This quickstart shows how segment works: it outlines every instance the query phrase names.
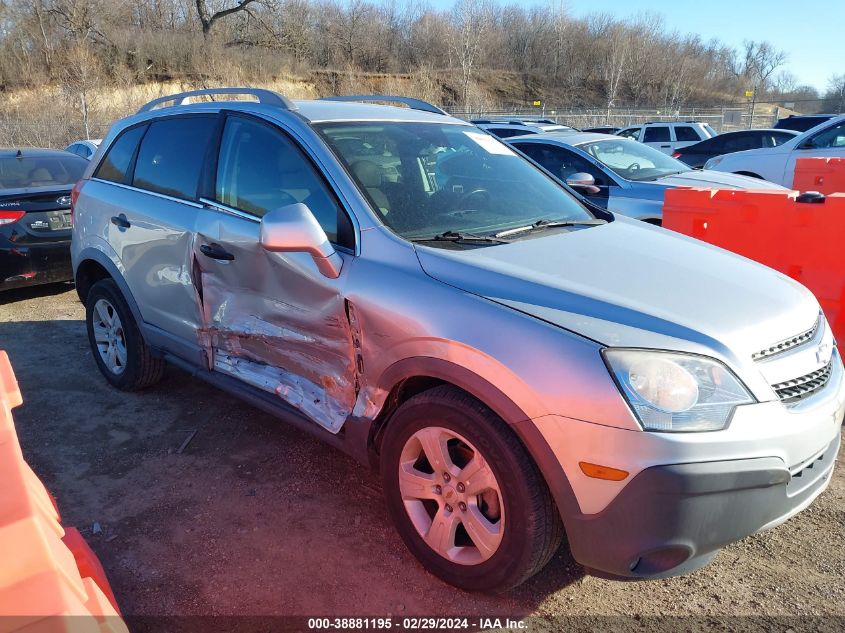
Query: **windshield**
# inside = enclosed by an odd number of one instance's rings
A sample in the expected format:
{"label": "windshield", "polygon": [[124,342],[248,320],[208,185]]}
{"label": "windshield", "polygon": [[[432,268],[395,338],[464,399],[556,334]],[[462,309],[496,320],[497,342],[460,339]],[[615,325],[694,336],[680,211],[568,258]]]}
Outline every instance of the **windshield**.
{"label": "windshield", "polygon": [[621,139],[619,140],[604,140],[581,144],[577,146],[601,162],[622,178],[633,181],[644,181],[653,180],[665,176],[690,171],[689,167],[683,163],[647,145],[635,141]]}
{"label": "windshield", "polygon": [[65,156],[44,156],[0,157],[0,189],[14,189],[72,185],[79,180],[88,164],[86,160],[71,154]]}
{"label": "windshield", "polygon": [[488,236],[543,220],[567,222],[593,219],[584,207],[562,187],[498,140],[474,127],[451,124],[392,122],[335,122],[318,125],[319,129],[385,223],[394,231],[407,239],[426,239],[449,232]]}

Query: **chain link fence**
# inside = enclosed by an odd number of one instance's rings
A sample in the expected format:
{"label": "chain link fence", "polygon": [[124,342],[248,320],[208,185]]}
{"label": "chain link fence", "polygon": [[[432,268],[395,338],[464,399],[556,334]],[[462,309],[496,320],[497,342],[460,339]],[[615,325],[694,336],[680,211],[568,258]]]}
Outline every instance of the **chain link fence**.
{"label": "chain link fence", "polygon": [[691,108],[670,112],[656,108],[622,109],[588,109],[535,107],[504,110],[450,110],[451,115],[464,119],[499,119],[542,118],[580,129],[603,126],[626,127],[653,121],[696,121],[708,124],[719,133],[755,127],[760,128],[772,127],[780,116],[778,107],[764,111],[756,110],[753,116],[748,108],[726,106],[713,108]]}
{"label": "chain link fence", "polygon": [[[572,108],[560,109],[533,107],[503,110],[470,110],[451,109],[450,114],[465,119],[498,119],[543,118],[580,129],[602,126],[626,127],[652,121],[688,121],[693,120],[708,124],[719,133],[753,127],[771,127],[781,115],[779,107],[754,113],[753,120],[749,108],[727,107],[718,108],[690,108],[669,113],[657,108],[621,109],[580,109]],[[83,122],[58,116],[47,117],[42,113],[33,113],[32,118],[0,116],[0,147],[46,147],[63,148],[73,141],[87,138]],[[113,121],[89,121],[88,138],[101,138],[106,134]]]}

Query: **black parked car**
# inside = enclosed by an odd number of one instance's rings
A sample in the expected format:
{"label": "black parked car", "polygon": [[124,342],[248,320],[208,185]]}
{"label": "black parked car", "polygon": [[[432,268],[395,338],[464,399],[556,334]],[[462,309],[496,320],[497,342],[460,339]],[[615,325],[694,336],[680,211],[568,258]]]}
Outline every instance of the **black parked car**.
{"label": "black parked car", "polygon": [[25,286],[72,280],[70,256],[71,224],[71,192],[74,185],[81,177],[88,164],[83,158],[63,151],[44,149],[0,149],[0,291]]}
{"label": "black parked car", "polygon": [[724,133],[691,145],[676,150],[671,156],[694,168],[702,168],[707,160],[715,156],[746,150],[777,146],[799,134],[798,132],[792,130],[764,129],[751,129]]}
{"label": "black parked car", "polygon": [[774,126],[775,129],[781,129],[794,130],[800,132],[804,132],[837,116],[833,114],[818,114],[814,115],[791,115],[787,117],[779,119]]}

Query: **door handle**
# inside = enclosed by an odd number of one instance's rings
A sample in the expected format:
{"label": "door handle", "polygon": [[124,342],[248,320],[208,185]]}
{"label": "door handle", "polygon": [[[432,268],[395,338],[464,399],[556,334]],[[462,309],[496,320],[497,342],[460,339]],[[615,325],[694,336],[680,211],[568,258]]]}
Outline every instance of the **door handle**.
{"label": "door handle", "polygon": [[200,251],[205,255],[213,259],[225,261],[231,261],[235,259],[234,255],[225,250],[223,247],[218,244],[214,243],[212,244],[202,244],[200,247]]}
{"label": "door handle", "polygon": [[130,228],[131,224],[124,214],[119,215],[111,217],[110,222],[116,226],[121,229],[126,229]]}
{"label": "door handle", "polygon": [[672,146],[670,145],[661,145],[661,148],[669,148]]}

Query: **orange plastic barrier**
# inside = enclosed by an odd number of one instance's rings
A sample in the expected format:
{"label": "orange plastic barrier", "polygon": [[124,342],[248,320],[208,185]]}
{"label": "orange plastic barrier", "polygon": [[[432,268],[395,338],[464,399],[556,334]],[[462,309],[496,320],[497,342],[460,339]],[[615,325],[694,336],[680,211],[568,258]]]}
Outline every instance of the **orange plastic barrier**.
{"label": "orange plastic barrier", "polygon": [[76,530],[63,528],[55,501],[24,460],[14,427],[11,409],[23,402],[6,352],[0,351],[0,485],[0,633],[14,632],[27,633],[67,632],[80,633],[128,633],[116,605],[112,592],[99,561]]}
{"label": "orange plastic barrier", "polygon": [[821,203],[797,202],[797,192],[763,190],[749,191],[697,189],[671,189],[666,192],[663,210],[663,226],[732,251],[783,272],[806,286],[816,295],[838,340],[845,341],[845,251],[842,246],[845,235],[845,194],[831,194]]}
{"label": "orange plastic barrier", "polygon": [[845,158],[823,157],[810,157],[806,158],[799,158],[796,162],[793,184],[793,189],[800,191],[817,191],[825,194],[840,193],[845,193]]}

